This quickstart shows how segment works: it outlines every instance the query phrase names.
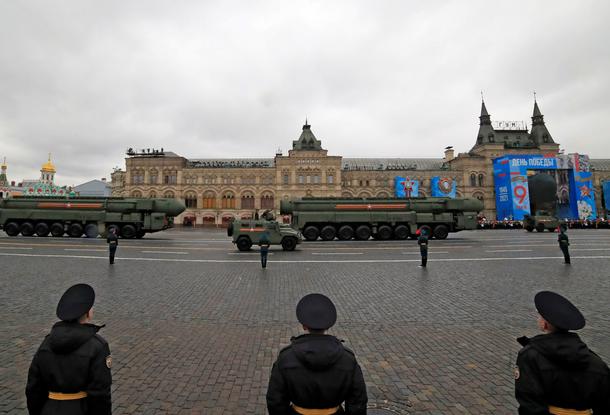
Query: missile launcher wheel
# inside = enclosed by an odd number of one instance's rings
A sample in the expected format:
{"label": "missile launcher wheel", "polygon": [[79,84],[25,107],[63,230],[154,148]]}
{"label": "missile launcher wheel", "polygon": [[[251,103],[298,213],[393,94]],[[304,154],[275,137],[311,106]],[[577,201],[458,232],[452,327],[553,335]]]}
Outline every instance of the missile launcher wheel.
{"label": "missile launcher wheel", "polygon": [[9,236],[17,236],[19,233],[19,224],[15,222],[9,222],[4,225],[4,230],[7,234]]}
{"label": "missile launcher wheel", "polygon": [[306,226],[303,232],[303,235],[307,241],[314,241],[318,239],[320,233],[317,227],[315,226]]}

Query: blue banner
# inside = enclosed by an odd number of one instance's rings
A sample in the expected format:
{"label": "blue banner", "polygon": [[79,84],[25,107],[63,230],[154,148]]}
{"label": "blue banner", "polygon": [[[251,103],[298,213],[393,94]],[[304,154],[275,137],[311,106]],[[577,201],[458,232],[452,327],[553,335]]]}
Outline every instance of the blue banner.
{"label": "blue banner", "polygon": [[494,168],[494,179],[496,198],[496,219],[499,220],[507,219],[512,217],[512,199],[510,193],[510,179],[509,160],[506,158],[499,158],[494,160],[493,166]]}
{"label": "blue banner", "polygon": [[456,198],[456,182],[452,178],[446,177],[435,176],[431,178],[431,197],[443,197]]}
{"label": "blue banner", "polygon": [[610,180],[608,180],[603,182],[602,187],[603,185],[604,202],[605,208],[607,212],[610,211]]}
{"label": "blue banner", "polygon": [[574,177],[578,214],[578,218],[583,220],[587,219],[592,220],[597,218],[592,179],[592,173],[582,171],[580,172],[574,172]]}
{"label": "blue banner", "polygon": [[549,157],[542,155],[526,155],[522,156],[512,156],[510,161],[511,169],[539,170],[541,169],[546,170],[557,169],[557,159],[554,157]]}
{"label": "blue banner", "polygon": [[408,178],[396,176],[394,180],[395,186],[395,194],[397,198],[401,198],[418,197],[419,189],[419,182],[416,180]]}

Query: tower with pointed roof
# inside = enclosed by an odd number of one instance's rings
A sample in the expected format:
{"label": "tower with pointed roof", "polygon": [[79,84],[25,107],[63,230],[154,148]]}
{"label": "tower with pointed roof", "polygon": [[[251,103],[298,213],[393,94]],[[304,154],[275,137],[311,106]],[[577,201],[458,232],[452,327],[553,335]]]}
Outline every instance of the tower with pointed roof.
{"label": "tower with pointed roof", "polygon": [[546,126],[544,121],[544,117],[541,112],[535,99],[532,120],[532,126],[530,135],[533,142],[538,146],[546,144],[553,144],[555,143]]}
{"label": "tower with pointed roof", "polygon": [[49,153],[48,157],[48,161],[44,164],[43,165],[40,171],[41,171],[41,175],[40,182],[46,184],[53,185],[54,181],[54,175],[56,171],[55,167],[51,161],[51,153]]}
{"label": "tower with pointed roof", "polygon": [[480,119],[479,130],[477,137],[476,145],[479,145],[493,143],[495,142],[495,135],[494,130],[492,126],[490,116],[486,108],[484,100],[482,100]]}
{"label": "tower with pointed roof", "polygon": [[0,186],[8,186],[7,169],[6,158],[5,156],[3,162],[0,168]]}
{"label": "tower with pointed roof", "polygon": [[315,136],[311,130],[311,127],[308,123],[306,118],[304,126],[302,128],[302,132],[299,138],[293,141],[293,150],[310,150],[317,151],[322,150],[321,143]]}

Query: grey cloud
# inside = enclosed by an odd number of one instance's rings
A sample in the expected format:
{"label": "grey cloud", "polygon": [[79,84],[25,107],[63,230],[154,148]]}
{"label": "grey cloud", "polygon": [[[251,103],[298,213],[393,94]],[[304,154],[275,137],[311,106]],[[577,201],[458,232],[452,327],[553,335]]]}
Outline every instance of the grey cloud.
{"label": "grey cloud", "polygon": [[607,2],[521,1],[504,3],[443,1],[424,2],[382,1],[229,2],[169,1],[102,2],[66,0],[54,2],[22,1],[0,2],[0,155],[9,157],[11,179],[36,177],[48,151],[53,151],[60,183],[68,184],[108,175],[114,166],[122,165],[126,147],[163,147],[188,157],[271,157],[278,146],[286,150],[297,136],[306,115],[329,153],[347,156],[405,156],[440,157],[445,145],[454,145],[458,151],[466,151],[474,144],[482,89],[492,118],[530,121],[534,89],[552,135],[569,151],[578,151],[600,157],[610,157],[610,150],[604,144],[604,122],[610,113],[608,105],[610,59],[604,42],[610,33],[605,22],[610,15]]}

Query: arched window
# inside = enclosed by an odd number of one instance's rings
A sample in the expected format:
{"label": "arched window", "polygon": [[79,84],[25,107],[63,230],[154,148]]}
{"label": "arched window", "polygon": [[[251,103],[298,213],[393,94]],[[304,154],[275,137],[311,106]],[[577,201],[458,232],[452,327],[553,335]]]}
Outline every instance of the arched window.
{"label": "arched window", "polygon": [[481,173],[479,173],[478,178],[478,183],[479,187],[483,187],[484,185],[484,175]]}
{"label": "arched window", "polygon": [[228,192],[222,195],[222,208],[225,209],[234,209],[235,207],[235,197],[233,193],[232,192]]}
{"label": "arched window", "polygon": [[165,193],[164,191],[163,197],[166,198],[174,198],[175,196],[174,192],[170,191],[166,191]]}
{"label": "arched window", "polygon": [[204,193],[203,198],[203,208],[206,209],[214,209],[216,206],[216,196],[213,192],[209,191]]}
{"label": "arched window", "polygon": [[476,187],[477,183],[477,178],[475,173],[471,173],[470,178],[470,186],[475,187]]}
{"label": "arched window", "polygon": [[132,192],[132,197],[139,198],[143,197],[142,196],[142,193],[140,191],[136,190]]}
{"label": "arched window", "polygon": [[153,169],[149,173],[149,184],[154,185],[158,184],[158,171]]}
{"label": "arched window", "polygon": [[261,209],[274,209],[274,197],[272,193],[268,192],[265,192],[261,197]]}
{"label": "arched window", "polygon": [[197,195],[193,192],[189,192],[185,194],[185,200],[184,198],[186,208],[196,208],[197,206]]}
{"label": "arched window", "polygon": [[484,201],[484,197],[483,193],[479,192],[475,192],[472,196],[479,200],[483,202]]}
{"label": "arched window", "polygon": [[255,203],[255,199],[253,194],[249,192],[247,192],[242,194],[241,199],[241,208],[244,209],[254,209]]}
{"label": "arched window", "polygon": [[149,194],[149,198],[156,198],[157,196],[156,192],[155,191],[151,191]]}

